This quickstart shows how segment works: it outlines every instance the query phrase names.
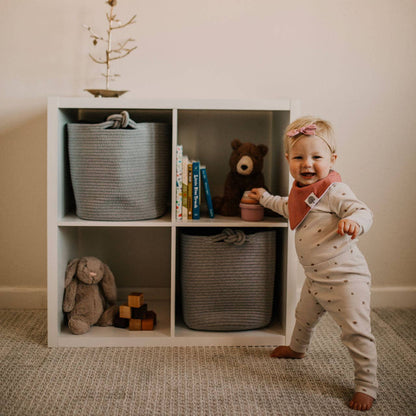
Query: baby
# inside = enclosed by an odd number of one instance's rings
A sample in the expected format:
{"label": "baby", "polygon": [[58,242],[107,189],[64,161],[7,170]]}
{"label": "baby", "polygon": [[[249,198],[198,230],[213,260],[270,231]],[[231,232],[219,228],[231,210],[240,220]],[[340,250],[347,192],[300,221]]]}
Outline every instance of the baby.
{"label": "baby", "polygon": [[289,197],[273,196],[262,188],[254,188],[249,195],[266,207],[289,219],[291,229],[296,229],[295,241],[298,258],[304,269],[306,277],[296,311],[296,323],[289,346],[278,346],[270,356],[280,358],[304,358],[316,325],[325,312],[329,312],[342,331],[341,340],[348,349],[355,365],[355,392],[349,404],[350,408],[363,411],[370,409],[376,396],[378,384],[376,375],[377,363],[376,348],[371,330],[370,317],[370,288],[371,276],[365,259],[356,244],[357,236],[367,231],[372,223],[372,213],[364,203],[358,200],[349,187],[341,181],[339,174],[332,170],[337,157],[332,126],[324,120],[310,117],[303,117],[290,124],[286,129],[284,138],[286,158],[289,163],[289,169],[294,181]]}

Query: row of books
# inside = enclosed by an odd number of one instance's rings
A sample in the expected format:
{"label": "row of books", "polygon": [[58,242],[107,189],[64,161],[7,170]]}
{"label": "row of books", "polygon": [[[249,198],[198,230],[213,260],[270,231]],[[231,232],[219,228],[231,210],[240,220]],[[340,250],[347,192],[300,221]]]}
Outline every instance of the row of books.
{"label": "row of books", "polygon": [[176,149],[176,219],[185,221],[188,220],[196,220],[200,219],[201,195],[204,189],[205,200],[208,208],[208,214],[210,218],[214,218],[214,213],[211,195],[208,180],[206,166],[202,165],[199,160],[192,160],[187,156],[183,154],[183,145],[178,145]]}

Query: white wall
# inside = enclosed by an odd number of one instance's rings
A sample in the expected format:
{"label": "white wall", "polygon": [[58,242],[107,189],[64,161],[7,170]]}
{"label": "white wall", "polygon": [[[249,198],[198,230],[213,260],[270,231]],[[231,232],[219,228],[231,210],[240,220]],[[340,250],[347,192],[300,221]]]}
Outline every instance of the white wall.
{"label": "white wall", "polygon": [[[370,233],[362,238],[361,246],[373,271],[373,287],[390,298],[390,289],[397,288],[398,302],[415,304],[415,222],[413,218],[415,195],[416,115],[416,2],[412,0],[153,0],[120,0],[116,10],[122,20],[136,13],[138,23],[121,33],[119,37],[131,36],[137,39],[138,49],[115,66],[122,76],[113,88],[130,90],[129,97],[179,98],[270,99],[281,97],[299,98],[303,113],[319,115],[333,121],[339,141],[339,156],[337,167],[344,179],[375,212],[375,223]],[[74,96],[86,95],[84,88],[104,88],[104,81],[98,77],[102,69],[88,58],[88,52],[94,49],[82,24],[91,24],[100,32],[104,31],[106,5],[104,0],[2,0],[0,20],[0,187],[2,195],[0,201],[0,301],[15,289],[37,294],[46,288],[46,100],[49,95]]]}

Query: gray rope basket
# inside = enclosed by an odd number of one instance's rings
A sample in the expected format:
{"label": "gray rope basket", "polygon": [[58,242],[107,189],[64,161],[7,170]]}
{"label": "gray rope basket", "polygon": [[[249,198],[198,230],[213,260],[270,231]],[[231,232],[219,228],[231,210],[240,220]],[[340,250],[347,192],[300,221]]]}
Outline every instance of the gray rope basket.
{"label": "gray rope basket", "polygon": [[121,113],[109,116],[105,122],[98,124],[68,123],[68,146],[71,178],[76,204],[76,215],[82,219],[112,221],[153,219],[164,215],[167,210],[170,189],[171,143],[171,133],[168,123],[136,123],[130,119],[127,110]]}
{"label": "gray rope basket", "polygon": [[[219,331],[229,331],[246,330],[260,328],[268,325],[272,318],[274,286],[276,263],[276,231],[253,232],[227,229],[216,235],[203,235],[199,228],[201,235],[197,235],[195,231],[185,231],[181,234],[180,243],[180,274],[182,293],[182,305],[184,321],[187,326],[196,330]],[[209,230],[204,233],[209,234]]]}

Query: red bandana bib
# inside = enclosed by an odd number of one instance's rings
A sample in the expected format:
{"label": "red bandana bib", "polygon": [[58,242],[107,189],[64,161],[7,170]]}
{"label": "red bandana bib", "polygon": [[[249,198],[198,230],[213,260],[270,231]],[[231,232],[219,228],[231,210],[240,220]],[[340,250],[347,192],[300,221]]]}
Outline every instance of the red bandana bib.
{"label": "red bandana bib", "polygon": [[316,205],[332,184],[338,182],[342,182],[340,175],[334,171],[330,171],[328,176],[310,185],[299,187],[295,181],[290,192],[288,201],[289,219],[291,230],[295,229],[304,219],[312,208]]}

